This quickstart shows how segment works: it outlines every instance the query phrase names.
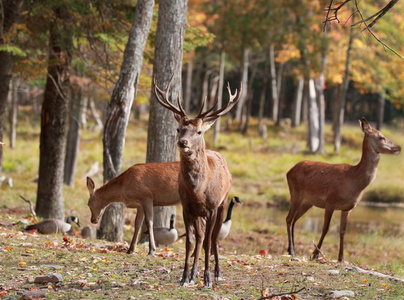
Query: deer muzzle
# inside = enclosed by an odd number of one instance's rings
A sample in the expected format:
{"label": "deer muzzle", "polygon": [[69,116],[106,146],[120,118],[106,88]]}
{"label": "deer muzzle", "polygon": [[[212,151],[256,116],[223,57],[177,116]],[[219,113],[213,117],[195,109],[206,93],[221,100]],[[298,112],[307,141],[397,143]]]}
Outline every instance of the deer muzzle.
{"label": "deer muzzle", "polygon": [[189,144],[187,140],[185,139],[181,139],[177,141],[179,142],[177,143],[179,148],[183,150],[184,152],[188,152],[189,150]]}

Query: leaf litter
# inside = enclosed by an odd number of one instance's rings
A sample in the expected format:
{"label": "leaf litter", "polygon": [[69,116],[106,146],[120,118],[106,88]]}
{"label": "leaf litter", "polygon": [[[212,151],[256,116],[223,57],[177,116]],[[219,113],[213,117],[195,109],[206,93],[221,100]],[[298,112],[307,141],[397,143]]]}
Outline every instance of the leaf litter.
{"label": "leaf litter", "polygon": [[[355,296],[365,299],[374,298],[395,299],[404,293],[404,284],[393,280],[377,278],[368,273],[355,272],[352,264],[324,260],[320,263],[302,258],[291,258],[287,256],[276,256],[257,248],[257,255],[251,255],[221,252],[220,262],[223,280],[215,283],[212,289],[203,288],[203,258],[199,263],[198,281],[185,287],[180,287],[179,283],[182,273],[184,258],[184,243],[180,240],[171,248],[160,248],[153,257],[147,256],[148,245],[139,245],[135,254],[127,255],[128,243],[113,243],[97,240],[88,241],[78,238],[59,235],[39,235],[35,233],[21,231],[21,222],[5,226],[0,217],[0,252],[1,258],[0,271],[3,275],[0,284],[0,298],[36,298],[57,299],[61,298],[72,299],[160,299],[311,299],[315,298],[332,299],[333,291],[350,290]],[[58,282],[35,283],[35,279],[40,276],[51,276],[59,273]]]}

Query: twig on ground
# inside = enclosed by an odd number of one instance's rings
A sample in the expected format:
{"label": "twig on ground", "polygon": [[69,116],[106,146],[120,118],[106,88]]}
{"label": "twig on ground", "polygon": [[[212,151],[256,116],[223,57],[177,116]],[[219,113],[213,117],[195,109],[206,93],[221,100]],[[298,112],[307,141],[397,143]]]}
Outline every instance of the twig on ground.
{"label": "twig on ground", "polygon": [[293,290],[289,292],[285,292],[276,294],[270,294],[270,295],[258,298],[258,300],[271,299],[275,297],[290,295],[298,294],[300,292],[306,288],[304,287],[298,290]]}
{"label": "twig on ground", "polygon": [[326,256],[322,253],[322,252],[317,246],[314,240],[313,242],[313,246],[314,244],[315,248],[324,259],[326,262],[327,260]]}
{"label": "twig on ground", "polygon": [[37,220],[36,214],[34,209],[32,201],[31,201],[27,199],[21,195],[20,194],[20,198],[24,200],[25,202],[29,203],[30,207],[30,210],[35,220]]}

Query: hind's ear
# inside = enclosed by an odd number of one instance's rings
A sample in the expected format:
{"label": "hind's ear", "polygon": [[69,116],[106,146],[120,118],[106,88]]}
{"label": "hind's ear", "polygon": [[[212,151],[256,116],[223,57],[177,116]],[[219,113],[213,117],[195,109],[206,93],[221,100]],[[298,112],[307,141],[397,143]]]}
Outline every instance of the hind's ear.
{"label": "hind's ear", "polygon": [[93,180],[89,177],[87,177],[87,187],[89,191],[91,197],[94,193],[95,189],[95,185]]}
{"label": "hind's ear", "polygon": [[363,132],[368,133],[370,133],[372,130],[372,128],[365,118],[360,119],[362,120],[358,120],[361,128]]}

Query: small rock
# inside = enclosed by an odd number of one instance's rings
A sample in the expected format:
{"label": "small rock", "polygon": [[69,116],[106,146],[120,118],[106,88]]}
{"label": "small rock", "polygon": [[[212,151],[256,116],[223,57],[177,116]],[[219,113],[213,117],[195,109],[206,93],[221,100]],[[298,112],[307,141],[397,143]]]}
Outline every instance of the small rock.
{"label": "small rock", "polygon": [[348,290],[342,290],[340,291],[332,291],[330,292],[330,296],[334,298],[349,297],[354,297],[355,295],[356,294],[352,291]]}
{"label": "small rock", "polygon": [[35,278],[32,276],[28,276],[27,281],[29,283],[34,283],[35,282]]}
{"label": "small rock", "polygon": [[34,281],[34,283],[49,283],[47,282],[55,283],[62,282],[63,280],[63,278],[61,274],[59,273],[52,273],[50,274],[36,277]]}
{"label": "small rock", "polygon": [[309,275],[306,279],[309,281],[311,281],[311,282],[315,281],[314,277],[310,276]]}
{"label": "small rock", "polygon": [[328,270],[328,273],[332,275],[337,275],[341,272],[338,270]]}

